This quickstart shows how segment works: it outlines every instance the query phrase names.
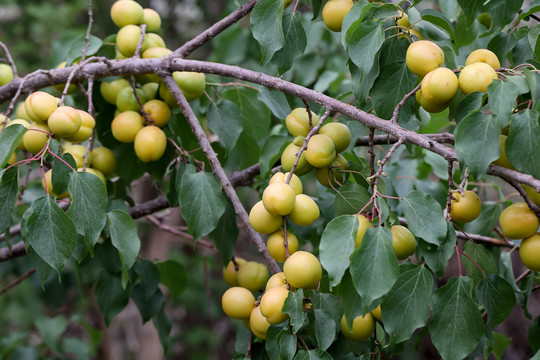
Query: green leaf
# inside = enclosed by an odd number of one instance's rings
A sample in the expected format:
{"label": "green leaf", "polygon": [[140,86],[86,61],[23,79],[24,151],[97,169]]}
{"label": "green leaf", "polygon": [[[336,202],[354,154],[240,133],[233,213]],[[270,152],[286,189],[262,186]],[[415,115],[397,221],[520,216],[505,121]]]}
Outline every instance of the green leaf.
{"label": "green leaf", "polygon": [[501,360],[504,352],[510,346],[512,342],[509,338],[502,334],[497,332],[493,332],[493,353],[495,356],[497,360]]}
{"label": "green leaf", "polygon": [[351,274],[355,288],[362,299],[362,307],[363,312],[367,312],[373,301],[387,294],[396,281],[399,275],[398,261],[395,255],[392,244],[392,234],[389,229],[382,227],[368,228],[365,233],[361,244],[352,255],[350,269]]}
{"label": "green leaf", "polygon": [[244,132],[255,138],[258,142],[267,137],[270,125],[271,115],[271,111],[263,102],[258,99],[259,92],[258,90],[242,86],[237,86],[222,93],[222,97],[235,103],[240,112],[242,119]]}
{"label": "green leaf", "polygon": [[339,190],[336,195],[335,207],[337,215],[341,215],[350,214],[348,215],[356,214],[368,203],[371,198],[371,196],[367,190],[367,189],[358,184],[354,183],[345,183]]}
{"label": "green leaf", "polygon": [[510,313],[516,303],[516,298],[513,289],[505,279],[495,274],[490,274],[479,282],[476,288],[476,297],[478,301],[484,308],[487,312],[489,316],[488,320],[492,328],[504,321]]}
{"label": "green leaf", "polygon": [[358,227],[358,220],[357,216],[351,215],[344,215],[334,218],[326,227],[322,235],[319,247],[320,262],[329,275],[330,287],[331,288],[339,284],[346,270],[350,264],[350,257],[355,248],[356,234]]}
{"label": "green leaf", "polygon": [[488,3],[483,2],[483,10],[484,12],[488,11],[492,18],[491,26],[488,31],[480,36],[482,37],[501,31],[503,27],[511,23],[520,9],[523,2],[523,0],[492,0]]}
{"label": "green leaf", "polygon": [[446,237],[447,231],[446,223],[441,206],[433,197],[418,190],[412,190],[401,202],[405,217],[407,220],[408,227],[415,236],[419,237],[432,244],[437,245],[441,245],[444,241]]}
{"label": "green leaf", "polygon": [[452,39],[455,38],[454,27],[449,19],[439,12],[432,9],[424,9],[421,13],[421,18],[426,21],[430,22],[438,27],[443,29],[449,34]]}
{"label": "green leaf", "polygon": [[349,70],[351,74],[352,80],[352,86],[355,97],[358,102],[360,107],[363,107],[367,104],[369,95],[375,81],[379,74],[380,70],[379,57],[380,59],[380,53],[377,53],[374,60],[374,64],[370,72],[365,73],[361,72],[357,66],[353,63],[349,61]]}
{"label": "green leaf", "polygon": [[187,286],[188,282],[188,276],[184,266],[175,260],[170,259],[163,262],[159,262],[155,264],[159,270],[160,282],[168,288],[171,298],[174,300],[178,299],[183,292]]}
{"label": "green leaf", "polygon": [[297,335],[288,333],[290,332],[283,331],[280,335],[278,341],[280,359],[285,360],[292,360],[296,354],[297,346]]}
{"label": "green leaf", "polygon": [[290,106],[284,93],[280,91],[274,90],[270,90],[266,88],[261,88],[257,97],[257,98],[265,104],[277,118],[281,119],[285,119],[292,110]]}
{"label": "green leaf", "polygon": [[390,119],[396,106],[403,98],[407,94],[415,87],[417,76],[411,73],[403,61],[386,63],[381,68],[379,76],[375,82],[371,91],[373,104],[376,114],[383,119]]}
{"label": "green leaf", "polygon": [[18,124],[14,124],[4,128],[4,129],[0,131],[0,169],[4,168],[10,158],[21,140],[24,134],[28,129],[22,125]]}
{"label": "green leaf", "polygon": [[442,357],[446,360],[460,360],[474,350],[481,338],[484,332],[484,324],[479,309],[471,297],[472,285],[472,281],[467,277],[461,276],[457,278],[451,278],[446,285],[436,290],[433,296],[433,316],[428,328],[431,335],[432,341]]}
{"label": "green leaf", "polygon": [[464,227],[464,231],[467,233],[472,233],[487,236],[492,236],[493,232],[493,229],[497,223],[500,215],[502,211],[502,204],[499,202],[482,202],[482,208],[479,217],[473,221],[465,224]]}
{"label": "green leaf", "polygon": [[134,265],[140,249],[140,239],[139,239],[135,222],[129,214],[120,210],[114,210],[106,214],[109,220],[111,241],[114,247],[118,250],[122,265],[122,285],[125,289],[128,279],[128,275],[127,271]]}
{"label": "green leaf", "polygon": [[[339,323],[343,314],[340,302],[336,296],[331,294],[323,293],[315,293],[311,298],[314,309],[323,309],[327,311],[331,315],[333,320],[337,324]],[[351,281],[351,286],[353,286],[352,283]],[[353,291],[356,292],[356,290]]]}
{"label": "green leaf", "polygon": [[540,74],[534,72],[529,69],[525,69],[524,74],[527,81],[528,87],[530,88],[532,104],[531,103],[531,108],[537,110],[535,111],[540,111]]}
{"label": "green leaf", "polygon": [[350,27],[354,25],[354,27],[358,26],[364,19],[374,5],[367,0],[359,0],[354,3],[352,8],[348,11],[344,18],[342,23],[341,36],[341,40],[342,44],[345,49],[347,48],[347,34]]}
{"label": "green leaf", "polygon": [[158,333],[159,338],[164,350],[165,355],[168,351],[169,344],[171,340],[170,333],[172,328],[172,324],[167,314],[166,315],[163,306],[158,313],[154,316],[153,321],[154,326]]}
{"label": "green leaf", "polygon": [[81,340],[77,338],[71,337],[66,337],[62,339],[62,349],[64,353],[74,354],[77,360],[86,360],[91,358],[91,352],[89,347],[86,343]]}
{"label": "green leaf", "polygon": [[294,292],[290,291],[285,301],[282,309],[283,313],[288,314],[293,333],[295,334],[299,331],[302,326],[304,322],[305,318],[303,310],[303,301],[304,295],[302,289],[298,289]]}
{"label": "green leaf", "polygon": [[103,271],[100,275],[95,290],[96,298],[102,313],[106,324],[108,326],[116,315],[122,311],[127,306],[129,299],[129,292],[123,288],[123,280],[119,274],[112,274],[107,271]]}
{"label": "green leaf", "polygon": [[196,173],[187,173],[183,176],[182,185],[179,198],[179,202],[182,208],[182,214],[188,226],[189,231],[194,237],[195,241],[208,234],[216,228],[225,210],[226,202],[222,192],[222,188],[217,178],[212,174],[204,172],[198,172]]}
{"label": "green leaf", "polygon": [[493,37],[488,44],[487,49],[493,52],[503,64],[508,59],[508,55],[515,45],[516,41],[513,35],[505,32],[500,32]]}
{"label": "green leaf", "polygon": [[145,298],[143,286],[140,284],[138,284],[133,288],[132,297],[141,315],[143,322],[144,323],[153,318],[159,311],[163,307],[164,303],[164,297],[162,292],[157,288],[150,298]]}
{"label": "green leaf", "polygon": [[53,196],[46,195],[35,200],[29,210],[31,215],[20,225],[26,229],[23,235],[25,242],[30,244],[38,256],[59,273],[61,272],[72,253],[75,248],[77,237],[77,232],[75,226],[72,221],[57,204]]}
{"label": "green leaf", "polygon": [[40,317],[35,320],[35,325],[38,330],[43,338],[46,345],[51,349],[59,353],[58,343],[61,336],[66,330],[68,325],[68,321],[64,315],[59,315],[52,318],[44,317]]}
{"label": "green leaf", "polygon": [[362,22],[357,21],[349,28],[346,34],[347,50],[351,61],[357,66],[362,78],[373,68],[375,56],[379,51],[384,41],[385,37],[382,23],[370,20]]}
{"label": "green leaf", "polygon": [[297,57],[303,54],[307,44],[306,32],[305,31],[302,20],[302,14],[298,12],[293,13],[286,10],[283,15],[282,23],[284,35],[284,46],[274,54],[273,61],[278,67],[279,74],[282,74],[290,69]]}
{"label": "green leaf", "polygon": [[239,232],[236,220],[237,219],[235,210],[231,202],[227,199],[224,213],[219,220],[216,229],[209,234],[209,237],[216,246],[222,257],[224,263],[228,263],[234,254]]}
{"label": "green leaf", "polygon": [[456,107],[455,111],[455,115],[456,123],[459,124],[464,119],[471,113],[480,109],[482,105],[483,101],[484,93],[478,92],[473,92],[463,97],[459,102]]}
{"label": "green leaf", "polygon": [[99,238],[99,236],[106,223],[106,217],[105,213],[107,206],[107,194],[106,187],[98,176],[87,172],[72,172],[70,176],[69,187],[69,191],[72,201],[67,213],[74,223],[78,233],[84,236],[84,242],[91,255],[93,253],[93,249]]}
{"label": "green leaf", "polygon": [[[66,64],[71,65],[73,61],[82,56],[82,51],[86,44],[85,34],[82,34],[75,37],[71,43],[67,52],[66,60]],[[90,35],[88,43],[88,47],[86,53],[86,58],[97,53],[97,51],[102,47],[103,41],[95,36]]]}
{"label": "green leaf", "polygon": [[64,162],[59,159],[55,157],[53,163],[51,175],[51,180],[53,187],[53,193],[58,194],[63,194],[68,190],[68,186],[70,178],[70,175],[76,167],[76,163],[72,155],[68,153],[64,153],[61,157],[64,161],[68,163],[71,167],[67,166]]}
{"label": "green leaf", "polygon": [[285,148],[290,144],[290,137],[281,135],[270,135],[266,140],[262,148],[259,162],[260,166],[260,172],[261,178],[267,178],[269,175],[272,168],[280,157]]}
{"label": "green leaf", "polygon": [[18,167],[12,167],[1,173],[0,174],[0,234],[4,233],[8,229],[12,222],[12,211],[15,206],[19,189]]}
{"label": "green leaf", "polygon": [[295,357],[294,360],[333,360],[332,356],[326,352],[320,349],[316,349],[312,350],[300,350]]}
{"label": "green leaf", "polygon": [[460,122],[457,127],[455,133],[455,147],[458,159],[469,167],[474,178],[478,178],[484,175],[490,163],[495,160],[500,156],[499,140],[501,131],[496,120],[489,115],[481,112],[473,112]]}
{"label": "green leaf", "polygon": [[454,245],[456,244],[456,233],[450,221],[447,225],[447,233],[445,242],[442,245],[438,246],[429,243],[420,238],[418,240],[417,244],[419,253],[425,260],[429,268],[435,273],[437,277],[441,278],[444,276],[445,270],[449,260],[455,251]]}
{"label": "green leaf", "polygon": [[488,86],[487,90],[492,112],[494,116],[493,120],[497,120],[498,124],[501,129],[505,127],[509,123],[512,112],[514,108],[515,102],[518,95],[518,87],[513,82],[507,81],[494,81]]}
{"label": "green leaf", "polygon": [[338,287],[338,295],[342,305],[343,309],[343,314],[347,320],[347,324],[351,330],[352,328],[352,323],[355,318],[363,313],[362,308],[362,300],[355,287],[351,274],[349,269],[345,274],[342,279]]}
{"label": "green leaf", "polygon": [[533,320],[529,326],[528,331],[528,336],[529,344],[534,353],[535,352],[540,351],[540,316],[539,316],[534,319]]}
{"label": "green leaf", "polygon": [[333,342],[336,332],[336,323],[333,318],[331,314],[327,311],[323,309],[315,309],[314,312],[315,321],[314,324],[315,332],[315,336],[318,345],[321,350],[327,350]]}
{"label": "green leaf", "polygon": [[540,180],[540,162],[531,160],[530,156],[533,154],[540,154],[540,143],[538,140],[540,137],[540,112],[533,110],[525,110],[513,115],[509,134],[505,145],[507,155],[509,160],[516,169],[531,175]]}
{"label": "green leaf", "polygon": [[261,64],[265,64],[273,58],[274,53],[283,47],[285,39],[282,26],[283,8],[283,0],[259,0],[256,4],[251,13],[250,18],[250,23],[253,35],[260,45],[262,55]]}
{"label": "green leaf", "polygon": [[[416,329],[425,325],[430,315],[430,305],[429,300],[432,292],[434,280],[432,274],[423,266],[415,266],[408,268],[400,274],[397,281],[387,295],[381,307],[385,330],[391,337],[390,343],[395,344],[408,340]],[[404,269],[403,264],[400,268]]]}
{"label": "green leaf", "polygon": [[[464,248],[465,255],[461,254],[461,260],[467,271],[467,275],[472,279],[474,288],[486,275],[498,273],[498,269],[492,254],[484,245],[474,243],[470,241],[466,241]],[[478,265],[482,270],[482,271],[476,266]]]}
{"label": "green leaf", "polygon": [[158,288],[160,281],[160,276],[159,271],[156,265],[152,262],[148,260],[139,260],[134,266],[135,272],[139,275],[139,279],[138,284],[140,286],[139,291],[141,296],[144,301],[146,301],[152,297]]}
{"label": "green leaf", "polygon": [[232,102],[228,100],[223,100],[219,105],[211,104],[208,114],[208,126],[214,133],[218,135],[220,141],[228,150],[232,150],[236,144],[238,138],[242,132],[242,119],[238,107]]}

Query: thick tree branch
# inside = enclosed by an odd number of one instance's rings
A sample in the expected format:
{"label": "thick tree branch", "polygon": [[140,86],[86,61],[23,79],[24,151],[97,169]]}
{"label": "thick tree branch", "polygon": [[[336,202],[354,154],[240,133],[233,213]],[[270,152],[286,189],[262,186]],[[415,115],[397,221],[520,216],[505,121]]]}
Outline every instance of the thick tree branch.
{"label": "thick tree branch", "polygon": [[[101,77],[116,75],[127,75],[147,73],[165,74],[175,71],[193,71],[231,77],[268,87],[318,104],[333,112],[339,112],[364,124],[369,127],[375,128],[398,138],[402,138],[404,142],[416,145],[438,154],[447,160],[456,160],[455,150],[445,146],[424,135],[403,128],[386,120],[382,119],[358,109],[352,105],[347,104],[318,92],[289,82],[276,77],[234,66],[215,63],[166,57],[155,59],[134,59],[89,63],[82,67],[74,76],[74,80],[82,80],[90,76]],[[24,85],[24,90],[28,91],[59,83],[65,83],[73,67],[62,69],[57,69],[49,71],[39,71],[28,75],[27,81]],[[529,175],[494,165],[490,165],[487,170],[487,174],[498,176],[507,180],[513,180],[530,186],[540,193],[540,181]],[[7,101],[18,89],[21,79],[15,79],[8,84],[0,88],[0,102]]]}
{"label": "thick tree branch", "polygon": [[232,203],[236,213],[239,217],[241,221],[245,226],[252,240],[256,245],[257,249],[263,256],[272,273],[276,273],[280,271],[279,267],[273,258],[269,254],[264,241],[259,234],[251,227],[248,214],[243,206],[219,161],[200,123],[188,102],[174,79],[171,75],[161,76],[173,96],[174,96],[182,110],[205,155],[208,159],[214,172],[219,180],[223,188],[225,193]]}
{"label": "thick tree branch", "polygon": [[[434,134],[423,134],[428,138],[439,143],[445,143],[454,144],[454,138],[453,134],[447,133],[436,133]],[[395,143],[399,140],[397,137],[389,135],[375,135],[373,138],[373,145],[390,145]],[[356,146],[369,146],[369,136],[364,136],[357,139],[355,143]]]}

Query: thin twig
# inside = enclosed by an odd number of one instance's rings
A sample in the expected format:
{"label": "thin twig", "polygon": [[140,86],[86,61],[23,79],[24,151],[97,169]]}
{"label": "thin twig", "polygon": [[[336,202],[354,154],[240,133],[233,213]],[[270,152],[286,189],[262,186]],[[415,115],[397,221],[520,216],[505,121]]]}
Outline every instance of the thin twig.
{"label": "thin twig", "polygon": [[422,84],[418,84],[413,90],[404,96],[402,100],[398,103],[393,112],[393,114],[390,120],[390,122],[398,124],[399,112],[404,105],[407,100],[413,96],[420,89],[421,85]]}
{"label": "thin twig", "polygon": [[10,64],[14,78],[16,78],[19,76],[18,73],[16,65],[13,59],[7,46],[1,41],[0,42],[0,46],[3,49],[9,64]]}
{"label": "thin twig", "polygon": [[258,251],[261,253],[270,269],[274,273],[280,272],[278,265],[268,252],[264,241],[259,234],[251,227],[248,215],[229,180],[216,155],[200,123],[188,102],[174,79],[171,75],[162,75],[162,78],[173,96],[177,101],[184,114],[204,153],[208,159],[213,170],[220,182],[227,196],[231,201],[241,221],[246,228],[252,240],[256,245]]}
{"label": "thin twig", "polygon": [[139,106],[139,110],[144,119],[146,123],[150,124],[154,124],[154,123],[153,119],[151,119],[144,109],[144,105],[143,105],[137,92],[136,81],[134,76],[130,77],[130,83],[132,90],[132,92],[135,98],[137,103]]}
{"label": "thin twig", "polygon": [[[375,173],[375,159],[374,144],[373,139],[374,141],[374,135],[375,131],[374,127],[369,129],[368,142],[369,166],[370,166],[370,177],[372,177]],[[374,181],[373,178],[370,182],[372,190],[372,194],[374,190]]]}
{"label": "thin twig", "polygon": [[539,206],[532,202],[526,192],[520,184],[515,181],[507,181],[508,183],[516,189],[532,211],[534,211],[537,217],[540,218],[540,206]]}
{"label": "thin twig", "polygon": [[458,192],[462,194],[467,183],[468,179],[470,175],[470,168],[466,168],[465,172],[463,176],[462,180],[457,189]]}
{"label": "thin twig", "polygon": [[516,278],[515,282],[517,283],[515,284],[518,284],[527,276],[532,272],[530,271],[532,270],[528,269],[526,270]]}
{"label": "thin twig", "polygon": [[87,29],[85,37],[85,44],[83,49],[82,50],[81,62],[85,60],[89,46],[91,31],[92,26],[93,22],[93,0],[89,0],[88,13],[88,17],[89,17]]}
{"label": "thin twig", "polygon": [[393,154],[404,142],[402,139],[399,139],[389,150],[382,160],[378,163],[379,167],[379,168],[376,173],[368,178],[367,180],[374,181],[374,185],[377,186],[380,176],[383,175],[383,169],[384,165],[388,162]]}
{"label": "thin twig", "polygon": [[141,32],[138,44],[137,45],[136,50],[133,56],[135,58],[140,58],[146,31],[146,24],[142,24],[141,26],[140,24]]}
{"label": "thin twig", "polygon": [[451,216],[450,217],[451,210],[451,202],[454,198],[452,194],[453,194],[454,183],[453,178],[453,161],[449,160],[448,163],[448,183],[449,181],[448,190],[447,200],[446,215],[446,220],[450,222]]}
{"label": "thin twig", "polygon": [[37,271],[35,270],[37,269],[33,268],[32,269],[28,271],[20,277],[12,282],[2,289],[0,291],[0,296],[7,292],[8,291],[12,288],[19,284],[24,280],[29,277]]}

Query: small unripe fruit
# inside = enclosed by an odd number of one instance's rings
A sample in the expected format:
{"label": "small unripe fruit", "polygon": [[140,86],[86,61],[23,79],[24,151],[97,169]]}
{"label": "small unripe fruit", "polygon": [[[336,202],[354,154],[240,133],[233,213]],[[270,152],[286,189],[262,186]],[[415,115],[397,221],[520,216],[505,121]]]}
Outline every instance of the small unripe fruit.
{"label": "small unripe fruit", "polygon": [[495,54],[491,51],[486,49],[476,49],[467,57],[465,65],[469,65],[475,63],[481,62],[490,65],[493,69],[497,69],[501,67],[499,60]]}
{"label": "small unripe fruit", "polygon": [[279,272],[271,276],[266,285],[265,291],[266,290],[267,291],[272,288],[275,287],[281,287],[288,290],[294,291],[295,289],[294,287],[290,286],[286,280],[285,276],[283,272]]}
{"label": "small unripe fruit", "polygon": [[288,290],[280,287],[274,287],[265,292],[261,299],[260,305],[260,309],[261,313],[267,320],[271,324],[278,324],[288,319],[289,316],[282,311],[283,306],[285,301],[288,296],[289,292]]}
{"label": "small unripe fruit", "polygon": [[308,146],[304,153],[305,153],[306,159],[311,165],[317,168],[329,166],[336,158],[336,153],[334,144],[331,139],[327,136],[322,134],[317,134],[312,137],[308,142]]}
{"label": "small unripe fruit", "polygon": [[6,85],[8,83],[12,80],[14,76],[13,73],[11,66],[7,64],[0,64],[0,86]]}
{"label": "small unripe fruit", "polygon": [[460,88],[465,94],[469,94],[476,91],[481,92],[486,92],[488,86],[492,83],[494,79],[497,79],[497,75],[495,71],[492,67],[487,64],[482,62],[478,62],[465,66],[461,71],[459,77],[459,84]]}
{"label": "small unripe fruit", "polygon": [[281,216],[273,215],[268,212],[265,208],[262,200],[254,205],[250,212],[249,217],[250,224],[253,228],[256,231],[263,234],[268,234],[274,232],[280,228],[283,223],[283,220]]}
{"label": "small unripe fruit", "polygon": [[114,118],[111,124],[111,128],[112,132],[114,138],[121,142],[126,143],[130,143],[134,141],[137,134],[143,127],[143,120],[142,116],[138,113],[133,111],[126,111],[122,112]]}
{"label": "small unripe fruit", "polygon": [[481,211],[481,202],[477,194],[471,191],[467,190],[462,194],[456,192],[452,194],[455,199],[451,199],[451,209],[450,214],[453,219],[460,222],[470,222],[476,219],[479,215]]}
{"label": "small unripe fruit", "polygon": [[[297,195],[302,193],[303,191],[303,186],[301,181],[297,175],[293,174],[290,180],[289,184],[293,189]],[[275,182],[285,182],[289,174],[289,172],[285,173],[285,174],[281,172],[277,172],[277,173],[273,175],[269,182],[269,184],[271,184]]]}
{"label": "small unripe fruit", "polygon": [[145,111],[149,118],[153,120],[155,126],[161,127],[165,126],[168,122],[171,116],[171,111],[168,105],[164,102],[160,100],[155,99],[146,102],[143,106],[144,111]]}
{"label": "small unripe fruit", "polygon": [[391,227],[392,237],[392,242],[393,248],[397,258],[400,260],[403,260],[414,254],[416,249],[416,240],[413,234],[405,227],[401,225],[395,225]]}
{"label": "small unripe fruit", "polygon": [[[84,165],[84,157],[86,153],[87,150],[85,146],[81,145],[69,145],[64,148],[64,153],[68,153],[71,154],[74,159],[76,163],[76,167],[81,169]],[[92,166],[92,162],[93,158],[91,152],[89,152],[88,156],[87,167]]]}
{"label": "small unripe fruit", "polygon": [[[320,127],[319,134],[327,135],[331,139],[334,144],[336,153],[340,153],[347,149],[350,144],[351,140],[351,134],[350,130],[347,125],[337,122],[332,122]],[[457,77],[456,79],[456,90],[457,88]]]}
{"label": "small unripe fruit", "polygon": [[[242,265],[243,265],[247,262],[244,258],[235,257],[236,267],[234,262],[232,261],[229,262],[226,267],[223,268],[223,277],[227,284],[231,286],[238,286],[238,282],[237,277],[238,271]],[[237,271],[236,266],[238,266],[238,270]]]}
{"label": "small unripe fruit", "polygon": [[294,208],[295,203],[296,199],[296,194],[291,186],[283,182],[276,182],[271,184],[264,190],[262,198],[263,203],[265,207],[268,212],[274,215],[281,215],[283,216],[289,214]]}
{"label": "small unripe fruit", "polygon": [[254,292],[264,289],[269,277],[268,271],[265,265],[254,261],[249,261],[240,267],[237,273],[237,279],[238,285],[247,289]]}
{"label": "small unripe fruit", "polygon": [[255,306],[255,299],[252,293],[248,290],[244,288],[240,287],[231,287],[223,294],[222,299],[222,307],[227,316],[234,319],[246,319],[250,317],[251,312]]}
{"label": "small unripe fruit", "polygon": [[65,141],[66,140],[73,143],[80,143],[85,141],[89,139],[92,134],[93,130],[95,126],[95,120],[90,114],[85,111],[76,109],[81,119],[81,125],[78,131],[73,135],[69,137],[65,137]]}
{"label": "small unripe fruit", "polygon": [[534,213],[525,202],[519,202],[511,205],[502,212],[499,218],[499,222],[504,236],[511,239],[522,239],[531,236],[538,230],[539,224],[539,220]]}
{"label": "small unripe fruit", "polygon": [[449,102],[457,92],[459,85],[458,79],[454,72],[448,68],[440,67],[426,74],[421,83],[422,96],[431,103],[437,104],[441,104]]}
{"label": "small unripe fruit", "polygon": [[113,21],[117,26],[122,28],[127,25],[137,25],[141,23],[143,19],[143,9],[141,5],[134,1],[128,0],[117,0],[112,6],[110,11],[111,17]]}
{"label": "small unripe fruit", "polygon": [[42,91],[37,91],[26,98],[25,103],[25,111],[28,117],[33,121],[37,123],[45,123],[48,119],[51,114],[57,109],[59,103],[59,99],[49,94]]}
{"label": "small unripe fruit", "polygon": [[92,157],[92,167],[100,171],[107,177],[111,175],[115,172],[117,165],[117,161],[116,157],[113,152],[109,149],[104,147],[96,147],[91,151]]}
{"label": "small unripe fruit", "polygon": [[[286,250],[284,244],[284,230],[278,230],[269,236],[267,240],[267,245],[268,251],[272,258],[279,262],[284,262],[286,259]],[[289,256],[296,252],[298,248],[298,240],[296,236],[288,231],[287,235],[287,239]]]}
{"label": "small unripe fruit", "polygon": [[416,75],[422,77],[431,71],[436,69],[442,65],[444,61],[444,54],[441,48],[436,43],[426,40],[421,40],[412,43],[408,48],[406,54],[406,64],[409,70]]}
{"label": "small unripe fruit", "polygon": [[[140,110],[140,106],[135,96],[131,87],[126,87],[121,89],[118,93],[116,100],[116,106],[120,112],[130,111],[134,111],[139,112]],[[143,89],[136,89],[137,95],[142,105],[146,102],[146,99],[142,90]]]}
{"label": "small unripe fruit", "polygon": [[28,127],[28,129],[23,136],[23,144],[25,149],[34,155],[41,151],[46,144],[49,138],[49,134],[50,130],[47,125],[43,124],[33,124]]}
{"label": "small unripe fruit", "polygon": [[328,29],[335,32],[340,32],[342,27],[343,20],[354,4],[352,0],[329,0],[325,5],[323,9],[322,14],[323,20]]}
{"label": "small unripe fruit", "polygon": [[124,56],[128,58],[131,57],[135,54],[140,38],[142,30],[139,26],[135,25],[126,25],[119,30],[117,34],[116,41],[116,45],[119,52]]}
{"label": "small unripe fruit", "polygon": [[123,78],[122,78],[107,82],[105,81],[100,83],[100,90],[101,94],[106,101],[111,104],[116,105],[117,96],[120,90],[126,87],[130,87],[129,81]]}
{"label": "small unripe fruit", "polygon": [[322,268],[320,262],[314,255],[309,252],[303,251],[297,251],[286,260],[283,266],[283,271],[288,282],[290,284],[296,288],[309,289],[315,288],[321,279],[322,275]]}
{"label": "small unripe fruit", "polygon": [[375,329],[375,321],[370,313],[365,316],[357,316],[353,321],[352,330],[348,328],[345,316],[342,316],[340,324],[342,333],[346,339],[356,342],[360,342],[365,340],[369,338],[373,333]]}
{"label": "small unripe fruit", "polygon": [[536,272],[540,272],[540,233],[535,233],[521,242],[519,250],[520,250],[520,255],[522,262],[525,266],[531,270]]}
{"label": "small unripe fruit", "polygon": [[68,106],[60,106],[50,115],[48,119],[47,124],[49,128],[56,136],[61,137],[69,137],[75,135],[80,128],[82,123],[81,119],[80,114],[75,108]]}
{"label": "small unripe fruit", "polygon": [[[291,142],[285,149],[282,154],[281,159],[281,163],[283,170],[287,171],[291,170],[296,160],[296,155],[301,147]],[[301,155],[298,164],[293,173],[299,176],[306,174],[312,170],[312,166],[306,161],[305,150]]]}
{"label": "small unripe fruit", "polygon": [[[286,126],[290,134],[296,137],[298,136],[302,136],[306,137],[310,131],[309,124],[309,115],[306,108],[295,108],[285,119]],[[315,113],[311,111],[312,122],[312,126],[316,126],[319,122],[319,117]]]}
{"label": "small unripe fruit", "polygon": [[159,14],[155,10],[148,8],[144,8],[143,11],[143,17],[141,23],[147,25],[146,30],[148,32],[155,32],[159,30],[161,26],[161,18]]}
{"label": "small unripe fruit", "polygon": [[[192,101],[200,97],[204,92],[206,84],[205,79],[205,75],[201,73],[176,71],[171,74],[182,91],[187,101]],[[176,100],[169,91],[166,85],[162,83],[159,89],[160,96],[170,107],[178,107]]]}
{"label": "small unripe fruit", "polygon": [[355,248],[357,248],[361,243],[364,235],[367,229],[371,227],[371,223],[368,218],[363,215],[358,215],[357,217],[359,222],[355,243]]}
{"label": "small unripe fruit", "polygon": [[308,196],[304,194],[300,194],[296,196],[295,206],[293,210],[288,216],[289,220],[290,220],[297,225],[303,226],[307,226],[311,225],[314,221],[318,219],[320,212],[319,208],[315,201]]}
{"label": "small unripe fruit", "polygon": [[260,306],[256,306],[252,311],[249,319],[249,323],[251,331],[260,339],[264,340],[266,337],[266,332],[271,324],[267,320],[262,314],[260,310]]}
{"label": "small unripe fruit", "polygon": [[159,128],[155,126],[146,126],[137,133],[134,142],[135,153],[140,160],[144,162],[157,161],[162,157],[166,149],[167,141],[165,133]]}

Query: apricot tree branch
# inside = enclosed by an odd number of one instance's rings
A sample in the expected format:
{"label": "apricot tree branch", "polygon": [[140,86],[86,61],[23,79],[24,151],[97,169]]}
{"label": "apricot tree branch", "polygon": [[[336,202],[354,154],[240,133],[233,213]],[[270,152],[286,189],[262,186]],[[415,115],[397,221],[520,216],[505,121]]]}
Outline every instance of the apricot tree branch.
{"label": "apricot tree branch", "polygon": [[0,296],[7,292],[8,291],[12,288],[19,284],[27,278],[29,277],[36,272],[36,268],[32,268],[24,274],[12,282],[2,289],[0,291]]}
{"label": "apricot tree branch", "polygon": [[378,182],[379,179],[381,175],[385,176],[387,175],[383,175],[383,168],[385,164],[389,161],[393,153],[403,144],[403,140],[399,139],[389,150],[382,160],[378,163],[379,167],[379,168],[376,173],[368,178],[367,180],[373,180],[374,182],[374,186],[377,186]]}
{"label": "apricot tree branch", "polygon": [[139,27],[141,28],[141,32],[140,36],[139,41],[136,47],[136,50],[133,56],[135,58],[140,58],[144,40],[146,31],[146,24],[143,24]]}
{"label": "apricot tree branch", "polygon": [[454,186],[453,175],[453,161],[448,161],[448,183],[449,181],[447,198],[446,215],[446,220],[450,222],[451,205],[451,201],[453,198],[453,193],[452,191]]}
{"label": "apricot tree branch", "polygon": [[537,217],[540,218],[540,206],[537,205],[533,203],[521,185],[515,181],[507,181],[508,183],[516,189],[525,201],[531,210],[534,211]]}
{"label": "apricot tree branch", "polygon": [[[231,77],[281,91],[299,98],[314,102],[334,112],[338,112],[360,122],[368,127],[375,128],[398,138],[402,138],[404,142],[419,146],[439,155],[448,161],[457,159],[455,150],[443,145],[424,135],[403,128],[398,125],[365,112],[352,105],[345,103],[318,92],[273,76],[235,66],[209,62],[182,59],[178,58],[165,57],[154,59],[133,59],[96,62],[87,64],[74,76],[74,80],[82,80],[91,75],[98,77],[116,75],[149,74],[147,73],[161,74],[170,73],[174,71],[192,71]],[[24,92],[55,84],[64,83],[73,67],[46,71],[34,72],[24,86]],[[487,174],[529,185],[540,193],[540,181],[532,176],[491,164],[487,170]],[[25,77],[14,80],[0,88],[0,103],[11,98]]]}
{"label": "apricot tree branch", "polygon": [[257,2],[259,0],[251,0],[239,8],[198,35],[174,51],[170,56],[173,57],[179,57],[184,58],[229,27],[237,22],[251,11]]}
{"label": "apricot tree branch", "polygon": [[173,77],[170,75],[161,75],[163,80],[178,103],[184,114],[204,153],[208,159],[213,170],[220,182],[227,196],[231,201],[239,218],[246,228],[252,240],[256,245],[258,251],[261,253],[270,269],[274,274],[280,271],[276,262],[269,254],[264,241],[259,234],[251,227],[248,215],[236,193],[230,181],[220,163],[194,112]]}
{"label": "apricot tree branch", "polygon": [[[423,134],[428,138],[439,143],[445,143],[454,144],[454,135],[446,132],[445,133]],[[387,135],[373,135],[373,145],[389,145],[395,143],[400,139],[397,136]],[[359,138],[355,142],[355,146],[369,146],[369,136],[364,136]]]}

